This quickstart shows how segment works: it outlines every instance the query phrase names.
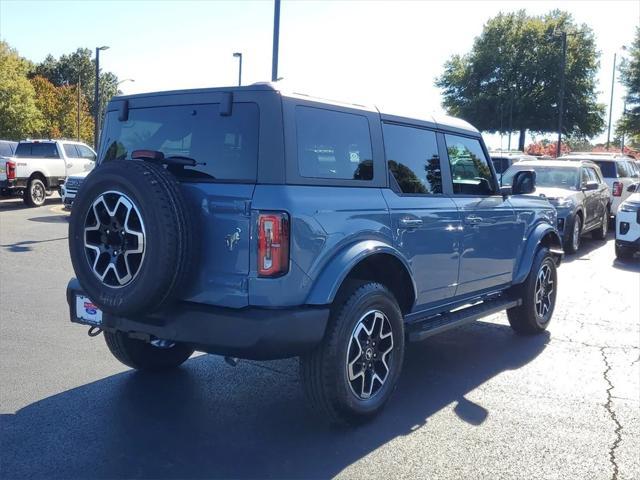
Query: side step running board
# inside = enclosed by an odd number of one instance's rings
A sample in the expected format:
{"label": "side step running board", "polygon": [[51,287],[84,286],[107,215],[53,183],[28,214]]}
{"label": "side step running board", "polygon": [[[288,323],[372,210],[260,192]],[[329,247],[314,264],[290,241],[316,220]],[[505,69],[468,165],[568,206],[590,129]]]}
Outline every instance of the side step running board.
{"label": "side step running board", "polygon": [[515,299],[503,297],[493,299],[452,312],[440,314],[425,320],[413,323],[408,327],[409,335],[408,337],[411,342],[424,340],[429,337],[443,332],[475,321],[483,317],[508,309],[522,305],[521,299]]}

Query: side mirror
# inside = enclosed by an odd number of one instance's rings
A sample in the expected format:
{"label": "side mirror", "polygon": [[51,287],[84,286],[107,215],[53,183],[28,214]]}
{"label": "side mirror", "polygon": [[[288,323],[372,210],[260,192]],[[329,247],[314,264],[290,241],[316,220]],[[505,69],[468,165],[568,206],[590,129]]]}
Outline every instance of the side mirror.
{"label": "side mirror", "polygon": [[590,180],[592,181],[587,181],[583,189],[583,190],[590,191],[597,190],[599,187],[599,183],[596,181]]}
{"label": "side mirror", "polygon": [[512,187],[510,186],[501,186],[500,189],[500,194],[505,198],[512,195],[513,194]]}
{"label": "side mirror", "polygon": [[632,184],[627,188],[627,192],[634,193],[639,191],[640,184]]}
{"label": "side mirror", "polygon": [[511,187],[513,195],[524,194],[529,194],[534,192],[535,190],[536,172],[533,170],[521,170],[514,175],[512,182],[512,187]]}

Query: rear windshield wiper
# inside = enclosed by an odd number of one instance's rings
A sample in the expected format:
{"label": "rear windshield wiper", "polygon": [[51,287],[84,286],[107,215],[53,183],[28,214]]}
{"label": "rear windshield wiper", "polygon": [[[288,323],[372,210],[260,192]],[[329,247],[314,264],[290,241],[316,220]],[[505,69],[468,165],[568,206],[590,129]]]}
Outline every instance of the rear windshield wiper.
{"label": "rear windshield wiper", "polygon": [[162,152],[154,150],[134,150],[131,155],[131,159],[137,159],[146,161],[150,161],[169,166],[188,166],[193,167],[197,165],[207,165],[204,163],[200,163],[192,158],[184,156],[167,156],[166,158]]}

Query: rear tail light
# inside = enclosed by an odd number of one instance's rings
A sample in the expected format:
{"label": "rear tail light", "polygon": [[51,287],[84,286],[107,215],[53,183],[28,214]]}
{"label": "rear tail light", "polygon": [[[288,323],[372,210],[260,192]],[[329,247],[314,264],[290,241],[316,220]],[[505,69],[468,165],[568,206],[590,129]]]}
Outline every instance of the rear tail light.
{"label": "rear tail light", "polygon": [[8,180],[14,180],[16,177],[16,166],[15,162],[10,161],[6,161],[6,175]]}
{"label": "rear tail light", "polygon": [[613,196],[619,197],[620,196],[621,196],[623,188],[623,184],[620,182],[614,182],[613,185]]}
{"label": "rear tail light", "polygon": [[281,212],[271,212],[267,213],[260,213],[258,217],[258,274],[262,277],[275,277],[283,275],[288,272],[289,264],[289,225],[288,214]]}

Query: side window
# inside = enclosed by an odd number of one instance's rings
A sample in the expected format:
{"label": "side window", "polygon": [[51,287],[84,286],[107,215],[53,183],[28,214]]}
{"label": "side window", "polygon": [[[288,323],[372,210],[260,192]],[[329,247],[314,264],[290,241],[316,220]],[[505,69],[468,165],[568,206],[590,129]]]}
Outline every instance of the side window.
{"label": "side window", "polygon": [[65,153],[68,158],[79,158],[80,156],[78,153],[74,144],[63,144],[63,146]]}
{"label": "side window", "polygon": [[627,163],[623,161],[618,161],[617,163],[616,161],[616,166],[619,179],[621,177],[629,177],[631,176],[631,172],[629,170]]}
{"label": "side window", "polygon": [[9,143],[1,142],[0,143],[0,156],[3,156],[8,157],[13,155],[13,152]]}
{"label": "side window", "polygon": [[599,183],[603,183],[602,182],[597,173],[596,170],[590,167],[587,169],[590,181],[595,181]]}
{"label": "side window", "polygon": [[96,155],[87,147],[83,145],[76,145],[76,150],[77,148],[80,157],[94,161],[95,161],[96,157]]}
{"label": "side window", "polygon": [[412,127],[384,124],[383,129],[386,157],[389,170],[396,180],[402,192],[412,194],[442,194],[442,180],[440,163],[435,132]]}
{"label": "side window", "polygon": [[587,168],[583,167],[581,170],[581,185],[583,186],[591,179]]}
{"label": "side window", "polygon": [[304,177],[334,179],[369,180],[373,179],[373,170],[372,151],[368,120],[365,116],[304,106],[297,106],[296,111],[296,118],[298,165],[300,175]]}
{"label": "side window", "polygon": [[489,165],[479,140],[450,134],[446,134],[445,137],[452,177],[454,194],[479,195],[490,195],[495,193],[495,185]]}

